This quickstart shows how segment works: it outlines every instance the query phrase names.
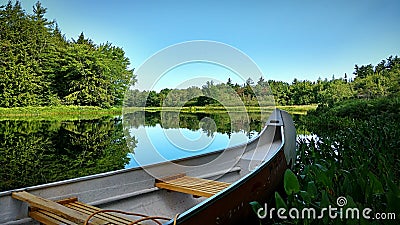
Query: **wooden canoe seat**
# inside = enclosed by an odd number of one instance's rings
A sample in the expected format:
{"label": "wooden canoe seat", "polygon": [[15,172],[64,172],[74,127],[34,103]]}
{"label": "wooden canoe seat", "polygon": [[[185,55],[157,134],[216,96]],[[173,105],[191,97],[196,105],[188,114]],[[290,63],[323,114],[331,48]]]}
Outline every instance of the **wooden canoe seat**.
{"label": "wooden canoe seat", "polygon": [[184,174],[177,175],[156,180],[155,185],[156,187],[168,190],[194,195],[195,196],[210,197],[230,186],[230,183],[216,181],[199,178],[187,176]]}
{"label": "wooden canoe seat", "polygon": [[[29,216],[39,222],[44,224],[55,225],[63,224],[72,225],[83,224],[89,215],[102,209],[79,202],[77,198],[70,198],[62,200],[56,202],[36,196],[24,191],[12,193],[12,197],[19,200],[29,203],[30,207],[29,212]],[[102,213],[96,215],[91,219],[89,224],[95,225],[112,224],[120,225],[127,224],[131,224],[135,221],[122,216],[109,213]]]}

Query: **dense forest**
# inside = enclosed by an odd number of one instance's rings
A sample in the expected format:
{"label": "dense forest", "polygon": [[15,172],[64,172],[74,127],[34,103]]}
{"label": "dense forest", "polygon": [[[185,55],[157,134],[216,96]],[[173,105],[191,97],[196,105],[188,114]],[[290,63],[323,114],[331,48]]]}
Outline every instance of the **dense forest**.
{"label": "dense forest", "polygon": [[[215,101],[212,97],[217,95],[219,99],[232,99],[232,89],[245,105],[250,105],[254,106],[259,104],[263,106],[268,105],[268,100],[272,100],[264,97],[272,94],[277,105],[294,105],[325,104],[330,105],[348,99],[358,98],[373,99],[379,97],[389,97],[399,95],[400,87],[400,58],[391,56],[374,66],[372,64],[359,66],[355,64],[354,79],[349,79],[345,73],[344,78],[320,79],[314,82],[306,80],[302,80],[294,79],[291,84],[281,81],[267,80],[266,82],[262,77],[256,82],[248,78],[244,84],[233,84],[230,78],[226,83],[216,84],[212,82],[207,82],[202,88],[194,87],[178,90],[164,89],[159,92],[151,91],[147,91],[129,90],[129,94],[125,105],[130,106],[177,106],[181,105],[192,106],[216,105],[221,104]],[[259,102],[265,100],[266,102]]]}
{"label": "dense forest", "polygon": [[55,105],[97,106],[107,108],[116,105],[121,105],[129,81],[134,78],[133,71],[128,68],[130,63],[122,48],[114,46],[110,43],[96,44],[81,33],[77,40],[67,40],[55,21],[50,21],[44,17],[47,10],[38,1],[33,7],[33,11],[30,15],[24,11],[19,0],[13,4],[10,0],[6,5],[0,6],[0,107],[48,106]]}

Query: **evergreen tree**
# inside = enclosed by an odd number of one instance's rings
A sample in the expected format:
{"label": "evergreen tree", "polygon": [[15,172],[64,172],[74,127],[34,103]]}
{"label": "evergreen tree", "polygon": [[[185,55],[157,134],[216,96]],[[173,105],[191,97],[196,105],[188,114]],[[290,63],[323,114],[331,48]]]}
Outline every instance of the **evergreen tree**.
{"label": "evergreen tree", "polygon": [[0,27],[2,27],[0,39],[2,46],[2,50],[0,54],[0,59],[1,63],[0,70],[0,106],[5,107],[37,105],[41,105],[45,103],[43,97],[47,85],[38,69],[39,65],[39,60],[38,51],[41,44],[36,42],[39,31],[36,30],[36,27],[30,17],[28,17],[22,8],[20,2],[17,0],[13,6],[10,0],[7,5],[0,13]]}

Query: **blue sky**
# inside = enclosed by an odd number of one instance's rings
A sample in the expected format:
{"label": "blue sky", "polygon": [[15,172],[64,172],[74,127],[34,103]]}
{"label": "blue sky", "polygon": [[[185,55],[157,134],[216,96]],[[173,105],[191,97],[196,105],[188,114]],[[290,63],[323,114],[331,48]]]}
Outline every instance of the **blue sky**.
{"label": "blue sky", "polygon": [[[94,0],[42,0],[42,5],[48,9],[47,18],[56,20],[66,37],[76,39],[81,32],[98,44],[108,41],[117,46],[122,47],[131,61],[132,67],[137,68],[149,57],[161,49],[180,42],[194,40],[210,40],[226,43],[244,52],[258,65],[266,78],[291,82],[294,78],[312,80],[343,76],[345,72],[351,76],[355,64],[361,65],[370,63],[375,64],[391,55],[400,55],[400,26],[400,0],[313,0],[215,1],[208,0],[190,1],[122,0],[118,1]],[[36,0],[23,0],[22,4],[29,13]]]}

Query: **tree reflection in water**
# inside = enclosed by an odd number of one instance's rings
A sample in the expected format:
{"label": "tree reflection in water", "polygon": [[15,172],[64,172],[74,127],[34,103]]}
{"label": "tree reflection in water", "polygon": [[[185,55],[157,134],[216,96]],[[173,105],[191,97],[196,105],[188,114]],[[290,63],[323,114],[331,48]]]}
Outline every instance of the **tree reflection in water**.
{"label": "tree reflection in water", "polygon": [[122,128],[122,123],[121,118],[105,117],[96,119],[68,121],[24,120],[8,120],[0,121],[0,162],[2,166],[0,169],[0,191],[35,185],[94,174],[121,169],[129,162],[128,152],[129,153],[123,133]]}

